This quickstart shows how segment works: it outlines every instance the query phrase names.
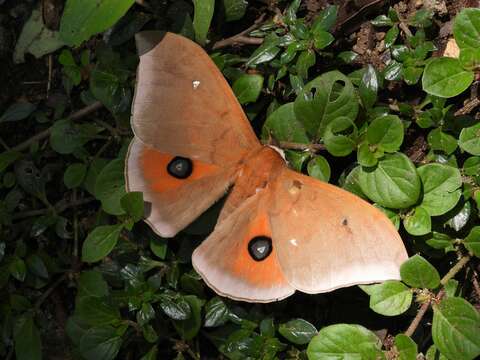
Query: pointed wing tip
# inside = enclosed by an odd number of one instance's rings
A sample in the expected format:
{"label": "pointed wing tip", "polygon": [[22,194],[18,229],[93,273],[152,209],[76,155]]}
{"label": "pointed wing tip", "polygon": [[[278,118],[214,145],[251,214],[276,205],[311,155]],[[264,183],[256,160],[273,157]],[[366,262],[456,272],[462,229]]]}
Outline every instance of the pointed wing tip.
{"label": "pointed wing tip", "polygon": [[143,31],[135,34],[135,38],[137,50],[138,55],[141,56],[150,51],[162,41],[165,36],[170,33],[163,31]]}

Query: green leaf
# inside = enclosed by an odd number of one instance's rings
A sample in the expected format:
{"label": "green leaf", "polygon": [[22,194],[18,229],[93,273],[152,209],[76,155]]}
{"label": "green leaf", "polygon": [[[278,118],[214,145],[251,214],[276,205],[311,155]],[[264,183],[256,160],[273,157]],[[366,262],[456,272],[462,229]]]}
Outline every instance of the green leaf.
{"label": "green leaf", "polygon": [[402,122],[398,116],[394,115],[384,115],[386,116],[379,117],[373,120],[367,130],[367,139],[370,144],[378,145],[378,148],[386,152],[394,152],[398,150],[403,142],[404,130]]}
{"label": "green leaf", "polygon": [[322,328],[316,336],[312,340],[307,348],[307,355],[309,360],[346,359],[350,359],[375,360],[381,357],[381,340],[371,331],[359,325],[343,324],[336,324]]}
{"label": "green leaf", "polygon": [[160,238],[151,238],[150,244],[150,248],[153,253],[159,258],[163,260],[165,259],[167,253],[168,247],[168,243],[166,239]]}
{"label": "green leaf", "polygon": [[68,189],[72,189],[80,186],[82,183],[86,175],[87,169],[86,165],[82,163],[76,163],[70,165],[66,170],[64,174],[64,184]]}
{"label": "green leaf", "polygon": [[120,233],[123,228],[123,224],[119,224],[115,225],[106,225],[97,227],[88,235],[83,244],[82,251],[82,261],[87,262],[95,262],[100,260],[107,256],[113,249],[117,243]]}
{"label": "green leaf", "polygon": [[222,299],[218,297],[215,297],[208,301],[205,307],[205,316],[204,327],[216,327],[225,324],[228,320],[229,309],[228,308]]}
{"label": "green leaf", "polygon": [[416,360],[417,356],[417,345],[411,338],[406,335],[402,334],[395,335],[395,345],[396,349],[399,354],[398,360]]}
{"label": "green leaf", "polygon": [[286,149],[288,150],[285,150],[285,156],[290,168],[294,169],[295,171],[302,172],[304,165],[305,161],[309,160],[311,155],[307,152],[302,152],[290,150]]}
{"label": "green leaf", "polygon": [[359,174],[359,183],[362,190],[371,200],[385,207],[396,209],[406,208],[416,203],[420,195],[421,186],[420,179],[417,173],[414,165],[406,155],[399,153],[395,154],[388,154],[380,160],[378,164],[374,169],[362,167]]}
{"label": "green leaf", "polygon": [[370,296],[370,308],[377,313],[387,316],[395,316],[403,313],[408,310],[411,304],[413,296],[411,290],[402,283],[398,281],[390,280],[391,281],[386,281],[380,284],[369,285],[360,287],[365,291],[367,291]]}
{"label": "green leaf", "polygon": [[461,131],[459,139],[459,144],[460,148],[470,154],[475,155],[480,155],[480,122],[472,126],[463,128]]}
{"label": "green leaf", "polygon": [[441,353],[450,359],[461,360],[470,360],[480,355],[480,338],[478,335],[480,332],[480,313],[469,303],[465,299],[458,297],[450,297],[442,300],[439,305],[433,305],[434,314],[432,326],[432,337],[434,343]]}
{"label": "green leaf", "polygon": [[7,169],[9,165],[13,163],[22,156],[20,152],[12,151],[5,151],[7,152],[0,153],[0,173]]}
{"label": "green leaf", "polygon": [[480,65],[480,49],[478,48],[464,48],[460,50],[459,59],[460,62],[463,68],[467,70],[473,70],[477,69]]}
{"label": "green leaf", "polygon": [[137,312],[136,317],[137,323],[141,326],[148,324],[151,320],[155,318],[155,311],[151,304],[147,302],[146,302],[144,303],[143,303],[139,311]]}
{"label": "green leaf", "polygon": [[397,81],[402,79],[401,78],[403,68],[403,64],[399,63],[394,60],[392,60],[384,69],[383,73],[385,80],[393,81]]}
{"label": "green leaf", "polygon": [[[338,117],[330,122],[325,129],[324,138],[325,147],[329,153],[335,156],[347,156],[353,151],[356,145],[357,128],[353,120],[346,117]],[[351,134],[348,135],[344,133],[351,128],[352,130]]]}
{"label": "green leaf", "polygon": [[453,26],[453,32],[455,40],[460,49],[469,48],[480,48],[480,9],[476,8],[465,8],[456,15]]}
{"label": "green leaf", "polygon": [[23,259],[19,258],[18,256],[14,256],[11,260],[8,267],[10,274],[17,280],[21,282],[25,281],[26,274],[27,268],[26,270],[26,265]]}
{"label": "green leaf", "polygon": [[269,337],[274,337],[275,335],[275,328],[274,319],[272,318],[264,318],[260,323],[259,327],[261,335]]}
{"label": "green leaf", "polygon": [[380,27],[387,26],[393,26],[394,24],[392,20],[386,15],[380,15],[371,21],[372,25]]}
{"label": "green leaf", "polygon": [[43,260],[39,255],[35,254],[32,254],[27,257],[26,262],[27,267],[30,272],[36,276],[46,279],[48,279],[49,275],[48,270]]}
{"label": "green leaf", "polygon": [[98,176],[104,167],[108,164],[110,160],[109,159],[101,158],[95,158],[91,162],[86,175],[84,182],[84,186],[85,188],[90,194],[95,195],[95,184]]}
{"label": "green leaf", "polygon": [[395,24],[388,30],[385,36],[384,42],[387,49],[393,45],[397,39],[397,38],[399,34],[399,29],[397,25]]}
{"label": "green leaf", "polygon": [[194,6],[194,14],[193,25],[195,33],[195,38],[196,42],[203,46],[206,42],[207,38],[207,34],[212,20],[215,6],[215,0],[193,0]]}
{"label": "green leaf", "polygon": [[83,321],[88,324],[92,326],[101,326],[105,325],[114,324],[120,320],[120,314],[118,308],[107,302],[103,298],[95,297],[90,297],[81,297],[77,302],[75,310],[75,315],[79,317]]}
{"label": "green leaf", "polygon": [[424,288],[433,289],[437,288],[440,284],[440,277],[438,272],[433,265],[432,265],[425,259],[421,256],[417,254],[409,259],[401,265],[400,272],[401,277],[403,282],[412,287],[419,288]]}
{"label": "green leaf", "polygon": [[426,240],[426,243],[430,246],[435,249],[444,249],[451,246],[453,241],[448,235],[433,231],[430,238]]}
{"label": "green leaf", "polygon": [[238,100],[241,104],[245,104],[249,103],[256,102],[261,92],[263,84],[264,79],[262,75],[256,74],[248,75],[250,74],[244,74],[237,78],[233,84],[233,90]]}
{"label": "green leaf", "polygon": [[442,215],[454,208],[460,198],[461,194],[460,188],[462,184],[461,175],[459,170],[451,166],[437,163],[422,165],[417,170],[422,181],[424,194],[421,206],[432,216],[437,216]]}
{"label": "green leaf", "polygon": [[310,323],[305,320],[301,319],[294,319],[280,325],[278,330],[280,334],[292,343],[298,345],[303,345],[309,343],[313,337],[317,334],[317,329]]}
{"label": "green leaf", "polygon": [[106,212],[113,215],[123,215],[125,212],[120,203],[122,197],[126,194],[124,174],[124,163],[123,159],[115,159],[104,167],[98,176],[95,185],[95,197],[102,202],[102,206],[105,211]]}
{"label": "green leaf", "polygon": [[13,59],[16,64],[25,62],[25,53],[30,53],[37,58],[39,58],[45,55],[53,52],[63,46],[64,42],[61,40],[58,32],[49,30],[45,25],[43,21],[42,12],[40,9],[34,9],[32,12],[30,17],[25,24],[18,39],[14,50]]}
{"label": "green leaf", "polygon": [[280,43],[280,39],[275,33],[271,33],[265,37],[263,42],[250,56],[245,65],[248,67],[251,67],[263,63],[267,62],[275,58],[276,55],[280,52],[280,48],[278,46]]}
{"label": "green leaf", "polygon": [[134,222],[138,222],[143,218],[144,214],[144,201],[142,192],[129,192],[122,197],[120,201],[122,208],[128,216],[130,216]]}
{"label": "green leaf", "polygon": [[140,360],[157,360],[158,358],[158,348],[156,345],[152,347],[145,355],[140,358]]}
{"label": "green leaf", "polygon": [[467,159],[466,160],[463,165],[463,168],[466,175],[471,176],[476,176],[480,174],[480,157],[476,156],[472,156]]}
{"label": "green leaf", "polygon": [[475,256],[480,257],[480,226],[477,226],[473,227],[468,235],[464,240],[464,244],[467,249],[472,252]]}
{"label": "green leaf", "polygon": [[190,317],[185,320],[177,320],[173,322],[174,326],[179,334],[186,340],[190,340],[195,337],[198,333],[200,329],[201,325],[201,309],[204,303],[204,301],[193,295],[188,295],[183,297],[190,306],[192,312]]}
{"label": "green leaf", "polygon": [[356,53],[352,51],[342,51],[337,55],[341,60],[347,64],[349,64],[353,62],[359,55]]}
{"label": "green leaf", "polygon": [[87,143],[96,132],[96,129],[89,124],[81,125],[74,124],[70,120],[64,119],[55,122],[51,129],[50,138],[50,144],[53,150],[61,154],[70,154],[81,148],[86,143]]}
{"label": "green leaf", "polygon": [[377,75],[375,69],[372,65],[368,65],[363,75],[362,80],[359,86],[359,92],[360,98],[365,109],[370,109],[375,105],[377,98],[377,94],[379,85]]}
{"label": "green leaf", "polygon": [[79,347],[81,355],[87,360],[112,360],[116,358],[122,344],[122,335],[118,330],[111,326],[105,326],[103,327],[97,327],[89,329],[81,338]]}
{"label": "green leaf", "polygon": [[303,126],[297,119],[295,115],[293,103],[288,103],[281,106],[268,116],[268,117],[264,124],[262,131],[262,139],[267,140],[271,137],[278,141],[284,141],[300,143],[309,143],[309,140],[306,134]]}
{"label": "green leaf", "polygon": [[188,302],[185,297],[181,296],[171,296],[166,294],[160,297],[160,307],[166,315],[175,320],[185,320],[189,319],[192,315],[192,311],[189,300]]}
{"label": "green leaf", "polygon": [[328,5],[325,9],[320,12],[312,24],[312,30],[314,33],[320,30],[329,31],[332,29],[335,24],[337,18],[338,6],[334,5]]}
{"label": "green leaf", "polygon": [[99,0],[86,2],[82,0],[67,0],[61,20],[60,29],[60,35],[62,40],[70,46],[74,47],[78,46],[95,34],[105,31],[116,23],[128,10],[135,2],[135,0]]}
{"label": "green leaf", "polygon": [[223,5],[225,13],[225,21],[229,22],[231,21],[235,21],[241,19],[245,14],[248,4],[249,3],[245,0],[223,0]]}
{"label": "green leaf", "polygon": [[96,271],[90,270],[92,271],[83,271],[80,275],[78,282],[78,291],[77,295],[79,298],[84,297],[107,297],[109,294],[109,290],[107,282],[103,278],[102,273]]}
{"label": "green leaf", "polygon": [[15,347],[16,360],[42,360],[42,346],[40,333],[31,314],[27,313],[18,317],[14,323],[13,336]]}
{"label": "green leaf", "polygon": [[456,138],[449,134],[445,133],[439,128],[434,128],[428,135],[428,142],[432,150],[441,151],[449,155],[455,151],[457,147],[457,142]]}
{"label": "green leaf", "polygon": [[330,167],[328,161],[324,157],[320,155],[316,155],[316,156],[312,158],[309,162],[307,166],[307,170],[309,175],[322,181],[327,182],[329,181],[331,173]]}
{"label": "green leaf", "polygon": [[423,208],[423,207],[419,206],[414,209],[413,213],[409,213],[404,219],[403,223],[406,231],[410,234],[415,236],[419,236],[427,234],[431,232],[431,218],[428,212]]}
{"label": "green leaf", "polygon": [[359,164],[363,166],[370,167],[374,166],[378,163],[378,159],[375,155],[371,150],[369,144],[365,142],[363,142],[359,147],[357,153],[357,160]]}
{"label": "green leaf", "polygon": [[320,50],[324,49],[326,47],[332,43],[335,39],[333,35],[326,31],[322,30],[313,30],[312,32],[313,36],[314,44],[315,49]]}
{"label": "green leaf", "polygon": [[314,51],[309,49],[301,52],[297,60],[296,65],[297,74],[303,79],[307,79],[308,77],[308,70],[315,64],[316,60],[316,56]]}
{"label": "green leaf", "polygon": [[422,81],[423,90],[429,94],[444,98],[448,98],[456,96],[460,94],[468,88],[474,79],[474,72],[464,70],[459,60],[451,58],[441,57],[439,58],[435,58],[428,63],[424,70]]}
{"label": "green leaf", "polygon": [[413,85],[417,84],[422,74],[423,70],[423,68],[414,66],[404,66],[403,69],[402,73],[405,81],[408,85]]}
{"label": "green leaf", "polygon": [[431,345],[429,349],[427,350],[426,357],[427,360],[449,360],[449,359],[440,353],[435,345]]}
{"label": "green leaf", "polygon": [[34,104],[24,101],[22,102],[17,102],[8,107],[5,111],[0,118],[0,123],[5,122],[12,122],[16,121],[23,120],[29,117],[35,110],[37,106]]}
{"label": "green leaf", "polygon": [[322,75],[305,85],[304,89],[297,97],[294,103],[294,108],[295,114],[313,140],[317,140],[322,138],[325,132],[326,128],[332,121],[341,117],[352,121],[356,118],[358,111],[358,102],[356,98],[353,86],[349,78],[337,71],[331,71]]}

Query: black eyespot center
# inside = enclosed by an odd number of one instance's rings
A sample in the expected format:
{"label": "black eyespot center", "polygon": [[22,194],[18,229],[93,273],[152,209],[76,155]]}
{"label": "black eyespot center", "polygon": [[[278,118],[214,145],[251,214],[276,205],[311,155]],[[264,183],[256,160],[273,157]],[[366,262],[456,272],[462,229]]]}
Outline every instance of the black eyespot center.
{"label": "black eyespot center", "polygon": [[348,222],[347,218],[344,218],[342,222],[342,225],[346,226],[347,224],[348,226]]}
{"label": "black eyespot center", "polygon": [[271,253],[273,248],[272,245],[272,241],[270,237],[264,236],[256,236],[249,241],[248,245],[248,249],[249,253],[253,260],[257,261],[261,261],[266,259]]}
{"label": "black eyespot center", "polygon": [[182,157],[177,156],[170,161],[167,166],[167,172],[172,176],[178,179],[186,179],[192,174],[193,170],[193,163],[190,159]]}

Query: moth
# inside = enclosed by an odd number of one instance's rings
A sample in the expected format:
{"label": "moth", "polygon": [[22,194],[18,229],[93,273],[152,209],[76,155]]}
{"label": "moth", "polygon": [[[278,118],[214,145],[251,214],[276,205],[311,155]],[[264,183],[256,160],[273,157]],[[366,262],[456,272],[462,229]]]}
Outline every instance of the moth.
{"label": "moth", "polygon": [[126,186],[128,191],[141,191],[150,208],[145,220],[156,233],[163,237],[173,237],[221,198],[228,193],[214,230],[192,254],[193,267],[210,287],[219,294],[233,299],[251,302],[271,302],[286,298],[297,290],[307,293],[320,293],[357,284],[364,284],[399,278],[399,267],[408,257],[403,243],[393,224],[381,211],[355,195],[335,186],[290,170],[281,155],[273,148],[260,143],[229,85],[215,64],[201,47],[184,37],[171,33],[144,32],[137,35],[137,45],[140,55],[135,95],[132,107],[131,124],[135,135],[130,145],[126,161]]}

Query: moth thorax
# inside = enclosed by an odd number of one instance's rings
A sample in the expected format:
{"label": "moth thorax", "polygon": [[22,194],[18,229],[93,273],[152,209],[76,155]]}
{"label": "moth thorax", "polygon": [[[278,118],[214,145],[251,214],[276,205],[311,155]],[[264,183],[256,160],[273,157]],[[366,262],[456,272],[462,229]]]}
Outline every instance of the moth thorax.
{"label": "moth thorax", "polygon": [[257,261],[261,261],[265,259],[269,256],[272,251],[272,242],[270,237],[264,236],[257,236],[252,238],[248,244],[248,249],[249,253],[253,260]]}

